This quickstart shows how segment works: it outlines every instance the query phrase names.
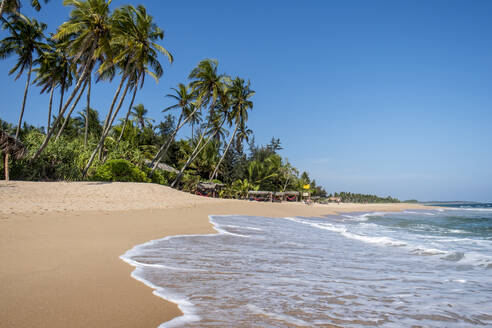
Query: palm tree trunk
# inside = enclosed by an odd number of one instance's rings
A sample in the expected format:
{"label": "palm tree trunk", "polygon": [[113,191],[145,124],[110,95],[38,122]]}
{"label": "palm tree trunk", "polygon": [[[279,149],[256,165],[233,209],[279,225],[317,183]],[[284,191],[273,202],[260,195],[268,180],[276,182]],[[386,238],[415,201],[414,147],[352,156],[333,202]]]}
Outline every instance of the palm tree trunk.
{"label": "palm tree trunk", "polygon": [[115,119],[121,107],[128,90],[131,81],[129,79],[124,90],[124,91],[120,98],[120,100],[116,109],[113,114],[113,115],[109,121],[106,129],[103,128],[102,134],[98,144],[91,155],[91,156],[82,173],[82,177],[85,178],[89,169],[93,162],[99,150],[101,150],[101,154],[100,157],[102,157],[102,147],[104,144],[105,138],[106,138]]}
{"label": "palm tree trunk", "polygon": [[66,117],[63,123],[56,136],[55,141],[55,142],[58,141],[58,140],[64,129],[68,123],[69,119],[80,99],[83,93],[84,92],[88,82],[88,80],[86,80],[83,87],[77,97]]}
{"label": "palm tree trunk", "polygon": [[60,90],[61,92],[59,108],[59,110],[58,114],[60,115],[62,109],[63,101],[65,90],[65,85],[63,82],[60,86],[61,90]]}
{"label": "palm tree trunk", "polygon": [[111,118],[112,113],[115,105],[120,93],[125,80],[126,80],[126,76],[122,76],[120,83],[113,98],[112,102],[103,126],[103,132],[106,130],[108,123]]}
{"label": "palm tree trunk", "polygon": [[46,131],[48,132],[48,131],[50,127],[51,118],[52,108],[53,97],[55,86],[55,82],[52,82],[51,90],[50,94],[49,107],[48,118]]}
{"label": "palm tree trunk", "polygon": [[225,157],[226,153],[227,153],[234,138],[237,132],[238,128],[238,124],[237,123],[234,131],[222,156],[219,161],[219,162],[214,170],[214,171],[210,178],[210,181],[212,181],[215,177],[222,162]]}
{"label": "palm tree trunk", "polygon": [[7,0],[3,0],[1,3],[0,8],[0,17],[4,16],[3,15],[3,12],[5,8],[5,4]]}
{"label": "palm tree trunk", "polygon": [[82,82],[86,79],[88,74],[92,69],[92,62],[90,65],[86,65],[72,93],[66,103],[63,107],[53,125],[52,129],[50,129],[45,138],[41,146],[32,157],[31,160],[35,160],[41,153],[47,145],[56,127],[59,123],[69,105],[82,85]]}
{"label": "palm tree trunk", "polygon": [[183,121],[180,126],[179,124],[173,132],[170,138],[167,142],[163,144],[157,153],[154,157],[151,163],[152,168],[151,175],[152,175],[155,170],[156,169],[158,164],[162,159],[165,154],[166,154],[169,147],[176,135],[180,128],[186,124],[198,109],[198,105],[193,112],[188,115],[184,121]]}
{"label": "palm tree trunk", "polygon": [[191,139],[194,139],[194,123],[192,123],[191,126]]}
{"label": "palm tree trunk", "polygon": [[31,61],[29,69],[26,83],[25,88],[23,99],[22,108],[21,106],[21,111],[15,137],[17,140],[20,131],[23,117],[24,113],[27,95],[30,82],[30,80],[32,69],[32,63]]}
{"label": "palm tree trunk", "polygon": [[9,181],[9,155],[8,153],[4,153],[3,155],[4,161],[4,170],[5,180],[8,181]]}
{"label": "palm tree trunk", "polygon": [[195,154],[199,153],[198,152],[198,148],[200,147],[204,137],[204,134],[202,134],[200,138],[200,139],[195,147],[195,148],[192,153],[189,157],[187,161],[183,166],[173,182],[172,181],[171,187],[174,187],[175,185],[180,179],[183,174],[185,169],[186,169],[196,156]]}
{"label": "palm tree trunk", "polygon": [[88,81],[87,101],[86,117],[85,124],[84,143],[84,148],[88,147],[87,146],[88,133],[89,121],[90,102],[91,90],[91,77],[89,74]]}
{"label": "palm tree trunk", "polygon": [[117,140],[117,146],[119,143],[124,133],[131,111],[131,109],[133,105],[137,90],[137,85],[135,85],[133,93],[132,99],[129,106],[121,132]]}

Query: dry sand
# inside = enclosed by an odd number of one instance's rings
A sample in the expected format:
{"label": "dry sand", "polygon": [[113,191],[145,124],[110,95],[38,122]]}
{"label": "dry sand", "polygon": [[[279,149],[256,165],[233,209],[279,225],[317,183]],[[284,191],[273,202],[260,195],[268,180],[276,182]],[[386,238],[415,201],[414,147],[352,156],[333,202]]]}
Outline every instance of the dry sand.
{"label": "dry sand", "polygon": [[181,234],[214,233],[213,229],[208,220],[208,214],[241,214],[273,217],[292,216],[317,216],[342,212],[371,211],[395,211],[412,208],[423,208],[419,205],[405,204],[354,204],[306,205],[298,203],[261,203],[233,200],[210,199],[183,193],[160,185],[131,183],[63,182],[10,182],[0,181],[0,327],[154,327],[181,314],[176,305],[165,301],[153,295],[148,287],[130,277],[133,268],[119,259],[120,255],[137,244],[169,235]]}

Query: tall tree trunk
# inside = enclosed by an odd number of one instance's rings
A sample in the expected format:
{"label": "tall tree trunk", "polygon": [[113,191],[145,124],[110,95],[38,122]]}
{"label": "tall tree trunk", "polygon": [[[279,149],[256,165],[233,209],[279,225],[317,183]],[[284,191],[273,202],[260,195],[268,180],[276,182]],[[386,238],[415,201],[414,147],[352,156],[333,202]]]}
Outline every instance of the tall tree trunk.
{"label": "tall tree trunk", "polygon": [[132,99],[128,108],[127,114],[126,114],[124,123],[121,131],[119,136],[117,140],[117,145],[119,144],[121,140],[125,130],[131,111],[131,109],[133,105],[137,90],[137,85],[135,85],[133,92],[133,94]]}
{"label": "tall tree trunk", "polygon": [[46,131],[48,132],[48,131],[50,127],[51,119],[52,107],[53,97],[55,86],[55,82],[52,82],[52,84],[50,94],[49,107],[48,118]]}
{"label": "tall tree trunk", "polygon": [[109,121],[106,129],[103,128],[102,134],[98,144],[91,155],[91,156],[82,173],[82,177],[85,178],[89,169],[93,162],[99,150],[101,150],[101,155],[102,153],[102,148],[104,144],[105,139],[109,133],[111,127],[121,107],[128,90],[131,81],[129,79],[124,90],[124,91],[120,98],[120,100],[116,109],[113,114],[113,115]]}
{"label": "tall tree trunk", "polygon": [[91,77],[89,74],[88,81],[87,101],[86,116],[85,124],[84,143],[84,148],[88,147],[87,146],[88,133],[89,123],[90,102],[91,92]]}
{"label": "tall tree trunk", "polygon": [[180,179],[183,174],[185,169],[186,169],[196,156],[194,155],[198,153],[198,150],[204,138],[204,134],[202,134],[195,148],[189,157],[187,161],[183,166],[176,177],[174,181],[172,182],[171,187],[174,187],[176,184]]}
{"label": "tall tree trunk", "polygon": [[60,99],[59,110],[58,115],[60,115],[62,109],[63,101],[65,90],[65,83],[63,83],[60,85],[61,91],[60,89],[61,94]]}
{"label": "tall tree trunk", "polygon": [[191,126],[191,139],[194,139],[194,124],[192,121]]}
{"label": "tall tree trunk", "polygon": [[175,179],[171,185],[171,187],[174,187],[179,181],[185,170],[201,152],[208,144],[211,140],[213,140],[217,133],[216,131],[213,135],[209,136],[206,142],[198,149],[198,148],[203,138],[203,134],[197,146],[194,151],[180,171]]}
{"label": "tall tree trunk", "polygon": [[3,15],[3,14],[5,7],[6,1],[9,1],[7,0],[3,0],[0,5],[0,17],[4,16]]}
{"label": "tall tree trunk", "polygon": [[188,115],[184,121],[183,121],[180,126],[179,124],[173,132],[170,138],[167,142],[163,144],[157,153],[154,157],[151,163],[152,168],[151,175],[152,175],[156,168],[157,168],[158,164],[166,153],[180,128],[186,124],[195,113],[198,109],[198,105],[193,112]]}
{"label": "tall tree trunk", "polygon": [[85,66],[84,70],[77,83],[69,98],[66,103],[63,107],[60,113],[54,123],[52,129],[50,129],[45,138],[41,146],[32,157],[31,160],[35,160],[41,153],[47,145],[53,133],[71,102],[82,85],[82,82],[87,78],[87,74],[92,70],[92,63]]}
{"label": "tall tree trunk", "polygon": [[23,117],[24,113],[27,95],[30,82],[30,80],[32,69],[32,63],[31,61],[29,68],[27,79],[24,92],[23,101],[20,114],[17,128],[15,137],[17,140],[20,131]]}
{"label": "tall tree trunk", "polygon": [[4,153],[3,155],[4,163],[4,170],[5,180],[8,181],[9,181],[9,155],[8,153]]}
{"label": "tall tree trunk", "polygon": [[75,101],[70,109],[70,110],[66,116],[66,117],[63,123],[56,136],[55,141],[55,142],[58,140],[69,121],[70,117],[79,101],[83,93],[84,92],[88,82],[88,80],[86,80]]}
{"label": "tall tree trunk", "polygon": [[221,158],[220,158],[219,162],[214,170],[213,174],[211,175],[210,180],[211,181],[215,178],[218,172],[218,170],[225,156],[228,151],[233,140],[237,132],[238,128],[239,125],[237,123],[234,131]]}
{"label": "tall tree trunk", "polygon": [[114,96],[107,115],[103,126],[103,132],[105,131],[109,121],[110,121],[113,111],[115,105],[121,91],[123,85],[126,78],[125,74],[122,78]]}

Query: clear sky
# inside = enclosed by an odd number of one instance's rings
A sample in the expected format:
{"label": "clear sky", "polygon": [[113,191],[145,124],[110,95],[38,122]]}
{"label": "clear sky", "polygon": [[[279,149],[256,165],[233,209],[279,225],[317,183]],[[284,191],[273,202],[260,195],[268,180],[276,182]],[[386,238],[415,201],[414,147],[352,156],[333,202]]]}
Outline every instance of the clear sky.
{"label": "clear sky", "polygon": [[[222,72],[250,80],[256,93],[249,123],[258,143],[265,144],[274,136],[280,138],[285,149],[280,153],[301,170],[306,170],[330,192],[345,191],[390,195],[403,199],[492,201],[492,1],[322,1],[145,1],[113,0],[112,8],[125,4],[144,4],[166,34],[162,44],[175,55],[174,65],[166,64],[165,74],[157,85],[150,77],[136,99],[148,108],[152,118],[162,120],[161,109],[171,104],[165,96],[171,87],[186,80],[188,73],[202,58],[217,58]],[[0,117],[11,122],[17,122],[25,80],[14,81],[6,74],[13,65],[13,60],[0,61]],[[69,10],[57,0],[52,0],[37,14],[25,4],[23,12],[49,23],[50,32],[68,17]],[[39,95],[39,89],[33,88],[27,103],[26,121],[36,125],[46,125],[48,95]],[[116,82],[95,85],[91,105],[105,115],[116,86]]]}

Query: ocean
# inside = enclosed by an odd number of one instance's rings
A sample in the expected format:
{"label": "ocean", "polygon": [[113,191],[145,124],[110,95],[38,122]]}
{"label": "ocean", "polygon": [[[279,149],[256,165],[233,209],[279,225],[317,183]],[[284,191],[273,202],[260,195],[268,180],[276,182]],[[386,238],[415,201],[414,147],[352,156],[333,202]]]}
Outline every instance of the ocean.
{"label": "ocean", "polygon": [[354,213],[318,218],[293,217],[287,218],[274,218],[239,216],[210,216],[210,220],[219,234],[168,237],[136,246],[123,255],[122,259],[136,267],[132,276],[155,289],[155,294],[178,304],[184,315],[161,325],[161,327],[346,327],[453,327],[492,326],[492,204],[466,205],[436,209],[406,211],[398,213]]}

